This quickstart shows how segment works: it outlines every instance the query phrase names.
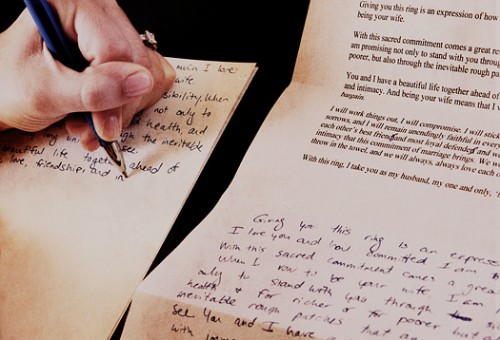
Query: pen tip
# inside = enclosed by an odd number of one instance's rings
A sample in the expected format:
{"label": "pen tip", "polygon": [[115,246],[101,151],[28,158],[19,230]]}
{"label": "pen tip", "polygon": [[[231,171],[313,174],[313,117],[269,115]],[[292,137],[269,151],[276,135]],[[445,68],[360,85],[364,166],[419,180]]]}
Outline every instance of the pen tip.
{"label": "pen tip", "polygon": [[127,172],[125,171],[122,172],[122,173],[125,178],[128,178]]}

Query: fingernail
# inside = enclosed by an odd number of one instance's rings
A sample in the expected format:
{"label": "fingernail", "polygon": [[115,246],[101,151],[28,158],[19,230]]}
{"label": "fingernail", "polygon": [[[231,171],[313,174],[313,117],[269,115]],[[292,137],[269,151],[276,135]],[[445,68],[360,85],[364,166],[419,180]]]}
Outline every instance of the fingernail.
{"label": "fingernail", "polygon": [[124,87],[124,91],[127,97],[135,97],[146,93],[150,90],[152,83],[151,77],[147,73],[143,72],[137,72],[128,76],[125,80]]}
{"label": "fingernail", "polygon": [[112,140],[116,140],[120,136],[121,130],[121,125],[119,120],[118,117],[110,115],[105,121],[104,129],[104,133],[107,137],[107,139]]}

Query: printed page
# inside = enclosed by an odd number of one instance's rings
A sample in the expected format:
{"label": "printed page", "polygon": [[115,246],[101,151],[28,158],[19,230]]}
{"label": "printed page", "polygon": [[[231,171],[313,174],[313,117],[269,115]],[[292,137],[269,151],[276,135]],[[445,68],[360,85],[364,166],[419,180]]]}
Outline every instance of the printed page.
{"label": "printed page", "polygon": [[294,78],[269,115],[250,148],[231,186],[211,213],[165,261],[137,288],[124,332],[124,339],[162,338],[175,339],[287,339],[300,338],[337,339],[496,339],[500,334],[500,134],[499,103],[500,47],[498,33],[498,11],[494,2],[446,1],[342,1],[312,0]]}
{"label": "printed page", "polygon": [[122,133],[120,141],[128,169],[128,178],[123,178],[102,149],[89,153],[83,150],[78,139],[67,135],[62,126],[54,126],[37,133],[10,131],[0,133],[0,339],[104,339],[109,337],[127,306],[135,289],[146,273],[233,111],[255,71],[255,64],[187,60],[167,58],[176,70],[175,84],[153,107],[137,114],[130,127]]}

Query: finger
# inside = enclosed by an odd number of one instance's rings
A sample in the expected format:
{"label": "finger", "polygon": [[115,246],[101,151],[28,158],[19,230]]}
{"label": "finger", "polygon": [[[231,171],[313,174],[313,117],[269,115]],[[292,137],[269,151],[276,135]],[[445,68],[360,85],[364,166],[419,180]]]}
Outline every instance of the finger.
{"label": "finger", "polygon": [[78,114],[68,116],[65,120],[65,127],[69,135],[78,137],[83,147],[88,151],[94,151],[100,147],[99,143],[95,137],[94,133],[82,115]]}
{"label": "finger", "polygon": [[167,60],[155,51],[149,50],[148,53],[152,61],[153,66],[151,69],[155,84],[152,90],[145,95],[137,99],[139,100],[133,100],[123,106],[122,115],[122,124],[123,128],[128,127],[136,113],[141,110],[145,109],[155,104],[172,85],[175,79],[175,72],[171,65],[167,61]]}
{"label": "finger", "polygon": [[121,106],[135,98],[143,95],[151,91],[154,85],[154,81],[150,72],[146,69],[138,65],[134,64],[119,62],[108,63],[88,68],[82,73],[80,96],[82,103],[84,109],[88,111],[102,111]]}
{"label": "finger", "polygon": [[118,107],[111,109],[92,113],[92,118],[96,132],[99,136],[101,138],[106,141],[113,141],[118,139],[122,131],[122,107]]}
{"label": "finger", "polygon": [[71,114],[64,120],[64,124],[66,129],[68,133],[69,134],[73,136],[78,136],[85,130],[88,125],[83,116],[84,115],[78,114]]}
{"label": "finger", "polygon": [[48,73],[49,81],[37,88],[42,98],[54,93],[58,93],[58,103],[49,109],[54,110],[54,115],[60,115],[72,112],[92,112],[103,111],[122,106],[131,101],[151,91],[154,85],[154,79],[150,72],[142,66],[134,64],[121,62],[111,62],[93,67],[89,67],[81,74],[59,65],[58,69]]}
{"label": "finger", "polygon": [[82,145],[86,150],[91,152],[97,150],[100,146],[100,144],[96,138],[94,133],[91,129],[89,125],[88,127],[84,128],[80,135],[80,142]]}
{"label": "finger", "polygon": [[146,104],[151,105],[159,99],[173,84],[175,80],[176,75],[175,71],[166,58],[162,56],[158,53],[154,51],[149,51],[152,55],[151,57],[153,66],[151,70],[155,83],[155,87],[153,88],[151,96],[154,97],[153,100]]}
{"label": "finger", "polygon": [[[74,104],[70,99],[70,104],[74,105],[72,111],[91,111],[95,128],[98,135],[103,139],[109,141],[118,139],[123,128],[128,126],[136,113],[141,109],[150,106],[160,99],[173,82],[175,77],[175,73],[173,69],[166,59],[154,51],[150,51],[153,60],[155,73],[153,74],[155,85],[147,95],[140,95],[143,91],[137,88],[137,83],[128,84],[126,88],[126,104],[122,106],[118,105],[121,101],[112,99],[113,87],[120,82],[112,80],[110,85],[97,86],[100,82],[90,77],[87,73],[89,86],[95,86],[97,90],[82,90],[82,97],[90,99],[83,100],[82,107],[76,109]],[[86,122],[81,119],[75,122],[74,119],[69,119],[67,123],[67,128],[70,133],[79,135],[80,131],[72,131],[76,128],[86,128]],[[94,70],[103,70],[105,66],[112,63],[89,68],[86,73],[95,72],[99,75],[101,73]],[[105,88],[106,94],[99,93],[99,88]],[[60,106],[64,108],[63,99],[60,102]],[[105,103],[100,102],[104,97]]]}
{"label": "finger", "polygon": [[138,99],[127,104],[122,107],[122,128],[127,128],[131,123],[135,115],[141,110],[147,107],[141,103],[145,100],[142,98],[138,98]]}
{"label": "finger", "polygon": [[142,49],[142,43],[137,32],[119,5],[114,1],[104,1],[88,1],[82,2],[76,9],[74,25],[74,39],[78,41],[78,44],[85,58],[95,65],[110,61],[125,61],[137,63],[149,68],[148,60],[146,56],[146,52]]}
{"label": "finger", "polygon": [[163,95],[172,85],[175,79],[175,72],[174,70],[164,57],[153,51],[150,51],[154,61],[155,67],[152,68],[153,72],[153,76],[155,79],[155,85],[151,91],[137,100],[132,101],[124,105],[122,112],[123,116],[122,124],[124,128],[128,127],[136,113],[141,110],[148,108],[160,100]]}

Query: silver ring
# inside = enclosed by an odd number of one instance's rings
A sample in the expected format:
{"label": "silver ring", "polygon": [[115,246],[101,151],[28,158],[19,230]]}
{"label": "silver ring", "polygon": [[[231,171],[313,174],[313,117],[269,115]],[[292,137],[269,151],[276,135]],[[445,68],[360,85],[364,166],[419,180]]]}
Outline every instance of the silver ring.
{"label": "silver ring", "polygon": [[143,42],[145,45],[146,46],[154,50],[157,50],[157,42],[155,38],[154,34],[146,30],[143,34],[140,34],[140,37]]}

